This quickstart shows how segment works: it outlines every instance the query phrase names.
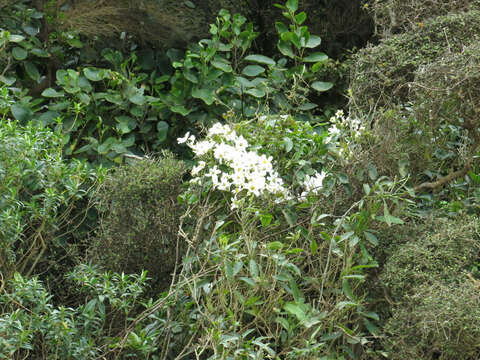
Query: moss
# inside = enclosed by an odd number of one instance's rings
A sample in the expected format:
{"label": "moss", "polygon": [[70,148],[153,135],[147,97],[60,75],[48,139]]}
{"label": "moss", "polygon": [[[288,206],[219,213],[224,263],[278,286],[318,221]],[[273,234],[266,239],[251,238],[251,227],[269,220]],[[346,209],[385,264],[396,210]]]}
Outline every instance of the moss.
{"label": "moss", "polygon": [[[138,161],[131,165],[120,167],[110,174],[100,188],[97,195],[97,207],[101,215],[100,227],[95,244],[91,250],[91,257],[108,269],[116,272],[137,273],[144,269],[148,270],[148,276],[152,277],[158,288],[164,289],[168,286],[177,258],[177,239],[179,220],[183,212],[182,206],[177,203],[177,197],[181,190],[182,178],[185,172],[186,168],[183,162],[176,160],[171,154],[157,160],[146,160]],[[180,251],[184,248],[180,245]]]}
{"label": "moss", "polygon": [[438,59],[448,52],[453,53],[460,53],[463,49],[476,41],[480,35],[480,11],[473,10],[468,12],[437,17],[425,23],[423,27],[415,29],[403,34],[393,36],[383,40],[379,45],[368,47],[355,54],[350,82],[352,111],[360,114],[383,107],[404,103],[409,100],[410,90],[409,84],[415,79],[415,73],[422,67]]}

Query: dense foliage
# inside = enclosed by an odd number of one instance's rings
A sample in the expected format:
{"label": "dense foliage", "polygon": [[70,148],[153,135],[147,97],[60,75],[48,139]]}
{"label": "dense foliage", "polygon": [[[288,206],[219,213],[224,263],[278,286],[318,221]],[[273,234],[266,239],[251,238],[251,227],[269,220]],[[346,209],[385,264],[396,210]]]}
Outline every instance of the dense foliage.
{"label": "dense foliage", "polygon": [[[179,12],[177,2],[77,1],[0,1],[0,359],[386,359],[475,359],[479,358],[480,238],[478,224],[480,193],[478,94],[478,7],[476,2],[403,2],[395,1],[347,2],[289,0],[269,8],[264,4],[225,2],[227,9],[245,9],[245,16],[221,8],[216,1],[183,1]],[[357,19],[358,38],[325,46],[316,28],[338,36],[348,14]],[[374,22],[382,40],[348,57],[343,48],[359,44]],[[218,15],[208,27],[202,16],[216,6]],[[343,96],[349,96],[349,108],[339,109]],[[342,16],[318,19],[318,11]],[[319,49],[335,52],[335,62]]]}

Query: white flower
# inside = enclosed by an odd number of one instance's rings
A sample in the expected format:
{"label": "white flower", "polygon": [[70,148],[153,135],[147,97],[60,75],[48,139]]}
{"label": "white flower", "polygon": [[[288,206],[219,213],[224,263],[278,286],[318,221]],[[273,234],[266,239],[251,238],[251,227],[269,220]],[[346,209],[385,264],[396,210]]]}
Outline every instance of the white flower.
{"label": "white flower", "polygon": [[176,139],[179,144],[188,143],[193,143],[195,141],[195,137],[194,135],[190,135],[190,132],[187,132],[184,137]]}
{"label": "white flower", "polygon": [[216,145],[215,143],[211,141],[206,140],[204,141],[198,142],[195,144],[193,143],[189,144],[190,147],[197,156],[201,156],[205,154],[209,151]]}
{"label": "white flower", "polygon": [[[323,181],[327,174],[323,171],[320,173],[316,172],[314,176],[306,175],[304,180],[303,185],[307,193],[314,192],[312,193],[318,194],[318,193],[321,189],[323,185]],[[305,195],[306,194],[302,193],[301,197],[304,197]]]}
{"label": "white flower", "polygon": [[198,165],[193,167],[191,171],[191,173],[193,176],[197,175],[200,171],[204,169],[206,165],[205,161],[199,161]]}

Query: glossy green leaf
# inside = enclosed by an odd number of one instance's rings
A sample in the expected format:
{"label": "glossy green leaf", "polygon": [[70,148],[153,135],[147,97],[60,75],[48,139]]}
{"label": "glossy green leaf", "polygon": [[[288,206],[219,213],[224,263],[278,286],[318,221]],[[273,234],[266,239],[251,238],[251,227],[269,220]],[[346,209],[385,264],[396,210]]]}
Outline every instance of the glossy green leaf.
{"label": "glossy green leaf", "polygon": [[245,93],[257,98],[261,98],[265,97],[266,94],[264,90],[262,89],[255,88],[251,88],[247,90],[246,89]]}
{"label": "glossy green leaf", "polygon": [[34,48],[30,50],[30,54],[31,53],[36,56],[44,58],[46,58],[50,57],[50,54],[46,51],[42,49],[38,48]]}
{"label": "glossy green leaf", "polygon": [[182,116],[186,116],[187,115],[192,111],[191,109],[187,109],[182,105],[175,105],[177,106],[172,106],[170,109],[171,111],[182,115]]}
{"label": "glossy green leaf", "polygon": [[295,19],[300,26],[306,19],[307,17],[307,15],[306,13],[302,11],[303,12],[301,12],[296,15],[295,14]]}
{"label": "glossy green leaf", "polygon": [[24,49],[20,47],[17,46],[12,49],[12,55],[15,60],[20,60],[18,61],[24,60],[27,58],[28,54],[28,52]]}
{"label": "glossy green leaf", "polygon": [[298,9],[298,0],[288,0],[285,5],[286,8],[292,12],[296,12]]}
{"label": "glossy green leaf", "polygon": [[283,40],[279,40],[277,46],[278,49],[282,54],[291,58],[294,58],[295,56],[294,52],[293,51],[289,42]]}
{"label": "glossy green leaf", "polygon": [[122,135],[125,134],[129,133],[137,127],[137,125],[136,121],[132,118],[128,116],[123,115],[115,118],[117,122],[116,128]]}
{"label": "glossy green leaf", "polygon": [[249,61],[262,64],[273,66],[277,63],[272,59],[266,56],[255,54],[254,55],[250,55],[244,58],[245,61]]}
{"label": "glossy green leaf", "polygon": [[51,88],[48,88],[44,90],[41,95],[45,97],[54,98],[58,97],[62,97],[64,96],[64,92],[60,91],[61,92],[57,92],[55,89]]}
{"label": "glossy green leaf", "polygon": [[168,133],[169,125],[164,121],[159,121],[157,124],[158,140],[161,142],[165,141],[167,137]]}
{"label": "glossy green leaf", "polygon": [[312,82],[311,87],[314,89],[320,92],[322,92],[330,90],[333,86],[334,85],[330,82],[325,82],[317,81],[313,83]]}
{"label": "glossy green leaf", "polygon": [[32,110],[28,107],[26,105],[20,104],[15,104],[11,106],[11,112],[15,119],[21,122],[27,122],[33,118],[34,114]]}
{"label": "glossy green leaf", "polygon": [[314,48],[320,45],[321,43],[321,38],[318,36],[314,35],[310,35],[310,36],[306,44],[305,43],[305,47],[310,48]]}
{"label": "glossy green leaf", "polygon": [[265,70],[262,66],[256,65],[248,65],[242,70],[242,74],[245,74],[243,75],[254,77],[265,72]]}
{"label": "glossy green leaf", "polygon": [[229,73],[233,71],[232,67],[229,61],[221,57],[216,56],[211,62],[212,66],[224,72]]}
{"label": "glossy green leaf", "polygon": [[317,52],[303,58],[304,63],[305,62],[322,62],[328,60],[328,57],[325,53],[321,52]]}
{"label": "glossy green leaf", "polygon": [[40,74],[37,68],[32,62],[28,61],[27,61],[25,62],[24,63],[24,67],[26,72],[30,78],[38,82],[40,78]]}
{"label": "glossy green leaf", "polygon": [[192,91],[192,97],[197,98],[202,100],[208,105],[212,105],[215,100],[214,92],[212,89],[206,88],[194,88]]}
{"label": "glossy green leaf", "polygon": [[10,36],[9,34],[8,41],[15,43],[17,43],[22,41],[26,38],[24,36],[12,34]]}

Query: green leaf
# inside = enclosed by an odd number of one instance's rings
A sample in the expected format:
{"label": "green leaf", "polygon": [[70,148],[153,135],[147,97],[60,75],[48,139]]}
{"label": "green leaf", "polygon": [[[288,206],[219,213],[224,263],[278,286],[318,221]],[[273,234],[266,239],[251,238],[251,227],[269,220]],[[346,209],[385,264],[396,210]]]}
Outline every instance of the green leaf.
{"label": "green leaf", "polygon": [[291,151],[293,147],[293,142],[290,138],[286,137],[284,137],[283,140],[283,145],[287,153]]}
{"label": "green leaf", "polygon": [[328,60],[328,57],[325,53],[321,52],[315,52],[317,53],[313,53],[303,59],[304,62],[322,62]]}
{"label": "green leaf", "polygon": [[295,15],[295,19],[300,26],[305,20],[306,20],[307,16],[305,12],[300,12],[299,14]]}
{"label": "green leaf", "polygon": [[281,40],[279,40],[277,45],[278,49],[282,54],[291,58],[294,58],[295,56],[295,55],[290,45],[287,41]]}
{"label": "green leaf", "polygon": [[66,41],[71,47],[78,48],[83,48],[84,44],[79,40],[74,38],[75,39],[66,39]]}
{"label": "green leaf", "polygon": [[283,33],[288,31],[288,29],[284,23],[282,22],[275,22],[275,27],[279,35],[281,35]]}
{"label": "green leaf", "polygon": [[377,246],[379,243],[378,239],[377,238],[374,234],[370,233],[371,232],[364,231],[364,235],[367,241],[373,245],[373,246]]}
{"label": "green leaf", "polygon": [[192,91],[192,97],[197,98],[202,100],[208,105],[212,105],[215,100],[214,92],[212,89],[206,88],[194,88]]}
{"label": "green leaf", "polygon": [[123,116],[119,116],[115,117],[117,123],[116,127],[119,132],[123,135],[123,134],[127,134],[129,133],[137,127],[137,125],[136,121],[132,118],[128,116],[122,115]]}
{"label": "green leaf", "polygon": [[313,103],[312,103],[309,102],[301,104],[298,108],[298,110],[304,111],[308,111],[313,109],[317,107],[318,107],[318,105]]}
{"label": "green leaf", "polygon": [[365,326],[370,333],[375,337],[379,335],[379,330],[375,325],[365,318],[363,320]]}
{"label": "green leaf", "polygon": [[64,92],[58,92],[52,88],[48,88],[44,90],[41,95],[45,97],[54,98],[58,97],[62,97],[64,96]]}
{"label": "green leaf", "polygon": [[30,78],[38,82],[40,78],[40,74],[37,68],[32,62],[28,61],[27,61],[25,62],[24,63],[24,67],[26,72]]}
{"label": "green leaf", "polygon": [[371,180],[373,181],[377,179],[378,175],[378,173],[375,165],[373,164],[369,164],[368,167],[368,174]]}
{"label": "green leaf", "polygon": [[50,57],[50,54],[46,51],[42,49],[36,48],[34,48],[30,50],[30,54],[31,53],[36,56],[44,58],[46,58]]}
{"label": "green leaf", "polygon": [[11,106],[11,112],[15,119],[21,122],[27,122],[31,120],[33,118],[34,114],[32,110],[28,107],[22,104],[15,104]]}
{"label": "green leaf", "polygon": [[291,11],[292,12],[296,12],[298,9],[298,0],[288,0],[285,5],[287,9]]}
{"label": "green leaf", "polygon": [[320,92],[322,92],[327,91],[333,87],[333,84],[330,82],[325,82],[317,81],[311,84],[312,88]]}
{"label": "green leaf", "polygon": [[12,34],[10,35],[9,36],[8,41],[10,42],[17,43],[22,41],[26,38],[24,36]]}
{"label": "green leaf", "polygon": [[229,61],[226,59],[219,56],[215,56],[215,57],[211,62],[212,66],[224,72],[229,73],[233,71],[233,70]]}
{"label": "green leaf", "polygon": [[242,74],[243,74],[247,76],[251,76],[253,77],[265,72],[265,70],[262,66],[256,65],[248,65],[242,70]]}
{"label": "green leaf", "polygon": [[262,226],[265,227],[269,226],[272,220],[273,220],[273,216],[270,214],[261,214],[260,218]]}
{"label": "green leaf", "polygon": [[274,66],[276,63],[274,60],[266,56],[254,54],[255,55],[250,55],[244,58],[244,60],[262,64]]}
{"label": "green leaf", "polygon": [[105,70],[101,69],[91,68],[84,68],[83,71],[84,74],[87,79],[94,82],[103,80],[105,76]]}
{"label": "green leaf", "polygon": [[318,245],[315,239],[312,238],[310,245],[310,248],[312,255],[316,255],[318,249]]}
{"label": "green leaf", "polygon": [[182,105],[175,105],[177,106],[172,106],[170,109],[171,111],[182,115],[182,116],[186,116],[187,115],[192,111],[191,109],[187,109]]}
{"label": "green leaf", "polygon": [[123,100],[121,96],[119,94],[115,93],[109,93],[105,95],[105,100],[107,100],[107,101],[118,105],[122,105],[123,104]]}
{"label": "green leaf", "polygon": [[157,123],[158,139],[161,143],[162,142],[166,140],[168,132],[169,124],[164,121],[160,121]]}
{"label": "green leaf", "polygon": [[266,95],[264,90],[256,88],[251,88],[247,90],[246,89],[245,93],[255,97],[257,98],[261,98],[265,96]]}
{"label": "green leaf", "polygon": [[0,76],[0,82],[4,83],[5,85],[9,86],[13,85],[16,81],[16,78],[14,77],[8,77],[1,75]]}
{"label": "green leaf", "polygon": [[20,47],[14,47],[12,50],[12,56],[13,56],[15,60],[20,60],[18,61],[24,60],[27,58],[28,54],[28,52],[24,49]]}
{"label": "green leaf", "polygon": [[195,5],[192,1],[187,1],[189,0],[185,1],[184,2],[185,6],[189,7],[191,9],[195,9],[196,6]]}
{"label": "green leaf", "polygon": [[293,315],[301,322],[305,321],[307,318],[306,314],[303,308],[299,305],[295,303],[289,302],[284,305],[284,310]]}
{"label": "green leaf", "polygon": [[349,284],[347,279],[343,279],[342,282],[342,286],[344,294],[345,294],[350,300],[355,301],[355,298]]}
{"label": "green leaf", "polygon": [[310,35],[308,42],[305,45],[305,47],[310,48],[314,48],[320,45],[321,43],[321,38],[318,36],[314,35]]}
{"label": "green leaf", "polygon": [[251,276],[255,279],[257,279],[259,275],[259,272],[257,263],[252,259],[249,262],[249,267]]}
{"label": "green leaf", "polygon": [[275,241],[267,244],[267,248],[270,250],[278,250],[282,249],[284,245],[280,242],[279,241]]}
{"label": "green leaf", "polygon": [[139,106],[144,105],[146,101],[146,97],[139,91],[136,92],[129,97],[129,101],[134,104]]}

